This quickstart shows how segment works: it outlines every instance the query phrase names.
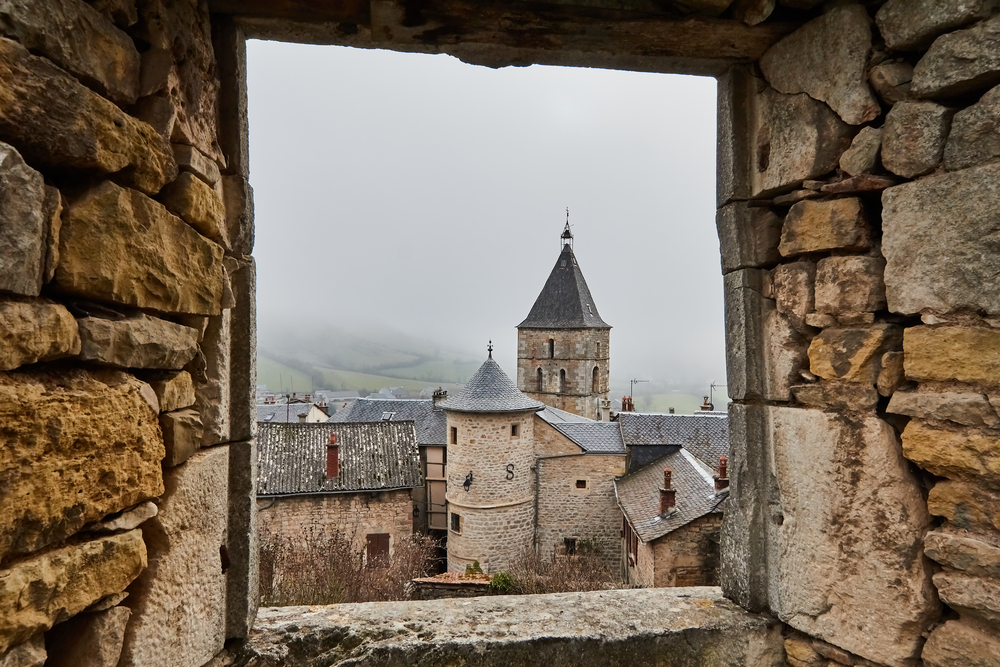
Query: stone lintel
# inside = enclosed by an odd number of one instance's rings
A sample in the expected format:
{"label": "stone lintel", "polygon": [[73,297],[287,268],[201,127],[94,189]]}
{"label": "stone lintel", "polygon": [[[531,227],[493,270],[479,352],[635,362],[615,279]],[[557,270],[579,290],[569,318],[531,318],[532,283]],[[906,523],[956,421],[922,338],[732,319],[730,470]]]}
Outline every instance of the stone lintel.
{"label": "stone lintel", "polygon": [[719,587],[692,587],[687,588],[620,590],[528,596],[496,596],[454,600],[439,600],[260,609],[252,636],[239,651],[233,667],[262,664],[275,665],[311,664],[322,656],[323,664],[336,665],[361,663],[387,666],[465,664],[507,667],[512,664],[581,665],[611,664],[693,666],[697,665],[762,667],[780,664],[782,656],[780,625],[771,619],[747,612],[723,597]]}

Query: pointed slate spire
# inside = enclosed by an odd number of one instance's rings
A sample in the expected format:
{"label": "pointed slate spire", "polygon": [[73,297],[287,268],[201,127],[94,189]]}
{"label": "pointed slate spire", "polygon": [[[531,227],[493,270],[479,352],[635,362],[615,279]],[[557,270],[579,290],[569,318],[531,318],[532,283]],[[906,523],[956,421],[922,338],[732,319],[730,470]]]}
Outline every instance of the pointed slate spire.
{"label": "pointed slate spire", "polygon": [[557,261],[544,286],[527,317],[517,328],[611,328],[600,316],[584,277],[579,267],[571,243],[572,237],[568,223],[562,237],[565,243]]}
{"label": "pointed slate spire", "polygon": [[516,385],[504,372],[490,354],[490,356],[462,390],[456,395],[447,399],[438,405],[446,411],[469,412],[505,412],[538,411],[545,407],[543,403],[530,398],[517,389]]}

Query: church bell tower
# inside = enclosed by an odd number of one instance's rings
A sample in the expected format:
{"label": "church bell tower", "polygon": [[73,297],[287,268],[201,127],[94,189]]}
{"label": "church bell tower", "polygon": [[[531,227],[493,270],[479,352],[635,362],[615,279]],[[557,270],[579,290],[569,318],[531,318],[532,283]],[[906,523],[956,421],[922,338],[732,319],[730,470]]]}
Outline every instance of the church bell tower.
{"label": "church bell tower", "polygon": [[517,388],[532,398],[551,406],[593,419],[601,420],[602,406],[607,403],[609,390],[610,326],[600,316],[574,253],[573,238],[567,216],[566,225],[561,235],[561,252],[553,269],[525,320],[518,325],[518,355]]}

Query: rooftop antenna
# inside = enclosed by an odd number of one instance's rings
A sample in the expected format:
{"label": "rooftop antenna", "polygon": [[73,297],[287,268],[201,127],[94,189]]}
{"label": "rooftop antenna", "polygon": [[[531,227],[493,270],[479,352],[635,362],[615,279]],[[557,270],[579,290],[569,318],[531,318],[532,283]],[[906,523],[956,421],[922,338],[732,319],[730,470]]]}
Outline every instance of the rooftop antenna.
{"label": "rooftop antenna", "polygon": [[714,389],[717,387],[726,387],[728,384],[717,384],[714,380],[710,382],[710,403],[714,404]]}
{"label": "rooftop antenna", "polygon": [[638,383],[649,382],[649,380],[646,380],[634,379],[630,381],[630,392],[629,396],[631,399],[633,395],[634,385]]}
{"label": "rooftop antenna", "polygon": [[571,226],[569,220],[569,209],[567,206],[566,211],[566,221],[564,229],[561,235],[561,247],[568,244],[572,251],[573,247],[573,235],[571,231]]}

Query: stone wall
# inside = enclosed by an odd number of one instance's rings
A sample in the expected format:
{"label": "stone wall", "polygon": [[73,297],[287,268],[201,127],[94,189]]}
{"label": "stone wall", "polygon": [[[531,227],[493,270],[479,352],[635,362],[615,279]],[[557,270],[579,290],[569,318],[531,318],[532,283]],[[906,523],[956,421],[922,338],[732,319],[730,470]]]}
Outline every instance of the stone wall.
{"label": "stone wall", "polygon": [[[389,534],[390,555],[399,541],[413,534],[412,500],[408,489],[390,491],[272,497],[260,497],[257,502],[260,551],[293,558],[300,549],[304,553],[311,553],[338,537],[350,540],[350,548],[356,552],[365,552],[368,534]],[[261,592],[272,597],[280,596],[282,583],[290,573],[283,570],[280,559],[274,561],[276,566],[271,578],[274,590]]]}
{"label": "stone wall", "polygon": [[[0,2],[0,442],[0,664],[51,664],[144,666],[205,664],[222,648],[225,639],[246,636],[256,609],[253,512],[254,453],[249,412],[254,373],[252,229],[245,146],[218,134],[220,109],[239,97],[236,70],[223,71],[242,51],[221,20],[214,36],[206,3],[193,0],[94,1]],[[225,56],[217,60],[213,37],[224,45]]]}
{"label": "stone wall", "polygon": [[[448,432],[447,460],[449,519],[448,546],[448,571],[463,571],[477,559],[484,571],[493,572],[505,569],[510,561],[520,556],[533,546],[535,515],[534,430],[535,412],[497,413],[466,413],[446,411]],[[457,429],[457,444],[451,441],[452,428]],[[466,490],[464,483],[471,472],[473,481]],[[511,425],[518,425],[518,436],[512,437]],[[460,516],[458,530],[454,530],[454,515]]]}
{"label": "stone wall", "polygon": [[653,585],[658,587],[715,586],[719,585],[719,544],[722,513],[714,513],[705,515],[652,542],[654,557],[654,572]]}
{"label": "stone wall", "polygon": [[[610,365],[609,352],[610,329],[587,328],[583,329],[518,329],[518,352],[517,385],[522,392],[551,406],[593,419],[600,419],[599,400],[608,398]],[[593,370],[598,367],[598,391],[593,390]],[[537,371],[541,367],[543,375],[542,391],[538,391]],[[565,389],[560,390],[560,371],[566,371]],[[549,340],[552,340],[552,357],[549,353]]]}
{"label": "stone wall", "polygon": [[[537,552],[544,558],[564,552],[565,538],[575,539],[579,543],[589,541],[610,565],[616,566],[620,557],[620,540],[621,512],[616,501],[613,479],[625,473],[624,455],[606,455],[580,454],[555,458],[540,458],[537,463],[538,487],[536,545]],[[585,483],[585,488],[577,488],[578,479]],[[546,424],[543,428],[554,430]]]}
{"label": "stone wall", "polygon": [[[734,131],[732,142],[721,152],[718,225],[725,285],[733,485],[724,527],[722,582],[725,593],[749,609],[771,611],[796,630],[880,665],[910,665],[920,657],[927,666],[1000,664],[997,554],[1000,528],[996,520],[1000,482],[1000,355],[999,245],[1000,146],[997,142],[1000,19],[992,2],[944,3],[891,1],[867,4],[838,3],[769,49],[755,68],[736,68],[720,80],[720,128]],[[824,665],[823,655],[802,653],[797,664]]]}

